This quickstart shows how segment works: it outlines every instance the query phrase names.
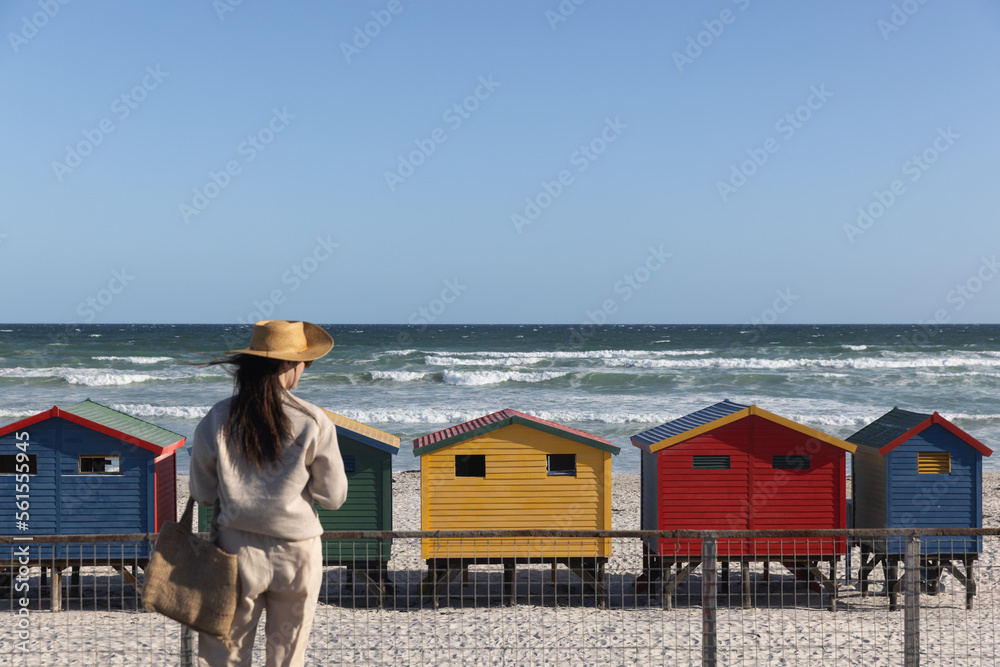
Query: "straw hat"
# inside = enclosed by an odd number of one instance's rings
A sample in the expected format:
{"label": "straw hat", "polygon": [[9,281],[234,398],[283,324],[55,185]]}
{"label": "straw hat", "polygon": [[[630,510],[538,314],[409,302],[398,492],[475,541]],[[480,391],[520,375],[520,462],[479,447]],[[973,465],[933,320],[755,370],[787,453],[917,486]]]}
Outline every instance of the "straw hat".
{"label": "straw hat", "polygon": [[292,321],[266,320],[255,323],[253,328],[250,346],[244,349],[227,351],[227,354],[245,354],[289,361],[311,361],[326,355],[334,345],[332,337],[320,327],[308,322]]}

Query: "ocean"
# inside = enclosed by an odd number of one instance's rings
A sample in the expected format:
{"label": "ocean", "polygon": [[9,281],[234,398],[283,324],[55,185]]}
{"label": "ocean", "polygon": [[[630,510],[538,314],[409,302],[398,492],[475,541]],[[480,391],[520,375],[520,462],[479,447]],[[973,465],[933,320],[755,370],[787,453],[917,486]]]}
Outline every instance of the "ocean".
{"label": "ocean", "polygon": [[[316,404],[402,438],[396,470],[419,469],[410,444],[413,438],[508,407],[604,437],[623,448],[613,461],[614,472],[639,472],[639,450],[630,444],[629,436],[727,398],[762,408],[843,439],[895,406],[919,412],[937,411],[994,450],[1000,445],[1000,325],[948,325],[936,327],[892,325],[629,325],[613,326],[507,325],[395,326],[386,325],[325,325],[336,341],[333,351],[305,372],[296,394]],[[249,342],[248,325],[46,325],[0,324],[0,423],[6,424],[56,406],[66,407],[88,398],[190,438],[208,407],[231,393],[231,379],[222,369],[191,365]],[[1000,470],[1000,453],[985,460],[985,469]],[[186,473],[189,454],[182,450],[178,469]]]}

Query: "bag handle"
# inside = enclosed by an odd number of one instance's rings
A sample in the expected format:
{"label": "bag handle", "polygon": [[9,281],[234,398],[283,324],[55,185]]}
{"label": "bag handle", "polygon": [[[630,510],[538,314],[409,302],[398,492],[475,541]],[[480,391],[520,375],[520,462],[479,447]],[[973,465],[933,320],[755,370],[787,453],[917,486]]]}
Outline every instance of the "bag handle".
{"label": "bag handle", "polygon": [[[192,527],[193,512],[195,500],[189,497],[187,504],[179,522],[185,529],[190,531]],[[218,525],[219,503],[216,503],[213,507],[210,531],[210,538],[213,542],[219,533]]]}
{"label": "bag handle", "polygon": [[210,540],[214,543],[219,533],[218,519],[221,509],[221,503],[217,501],[213,507],[210,529]]}
{"label": "bag handle", "polygon": [[194,499],[189,497],[185,510],[180,519],[180,525],[184,526],[186,530],[191,530],[194,505]]}

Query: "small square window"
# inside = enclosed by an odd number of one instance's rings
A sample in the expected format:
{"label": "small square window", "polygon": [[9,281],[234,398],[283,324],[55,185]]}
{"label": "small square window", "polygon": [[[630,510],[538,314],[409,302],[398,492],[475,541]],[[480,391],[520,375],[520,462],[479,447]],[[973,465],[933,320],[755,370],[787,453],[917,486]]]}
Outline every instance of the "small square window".
{"label": "small square window", "polygon": [[786,456],[772,456],[772,468],[777,469],[804,470],[810,470],[810,455],[788,455]]}
{"label": "small square window", "polygon": [[552,476],[576,476],[576,454],[549,454],[547,457],[547,475]]}
{"label": "small square window", "polygon": [[18,454],[8,454],[0,455],[0,474],[37,474],[37,455],[22,453],[20,462],[18,462]]}
{"label": "small square window", "polygon": [[918,474],[950,474],[950,452],[918,452]]}
{"label": "small square window", "polygon": [[693,455],[693,469],[730,469],[730,456],[726,455]]}
{"label": "small square window", "polygon": [[356,461],[355,456],[351,455],[342,456],[345,473],[354,473],[356,470]]}
{"label": "small square window", "polygon": [[81,455],[79,458],[79,473],[86,473],[115,474],[120,474],[120,457],[116,455],[110,456],[91,456]]}
{"label": "small square window", "polygon": [[456,477],[476,477],[485,478],[486,474],[485,455],[455,455],[455,473]]}

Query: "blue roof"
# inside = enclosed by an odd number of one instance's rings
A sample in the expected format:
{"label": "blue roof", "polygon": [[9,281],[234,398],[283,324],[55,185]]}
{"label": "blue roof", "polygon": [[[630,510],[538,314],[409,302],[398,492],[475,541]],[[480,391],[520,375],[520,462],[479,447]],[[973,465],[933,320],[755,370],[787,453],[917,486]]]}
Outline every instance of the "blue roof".
{"label": "blue roof", "polygon": [[638,446],[651,446],[666,439],[676,436],[750,407],[750,406],[738,404],[729,400],[725,400],[636,435],[631,437],[631,441]]}

